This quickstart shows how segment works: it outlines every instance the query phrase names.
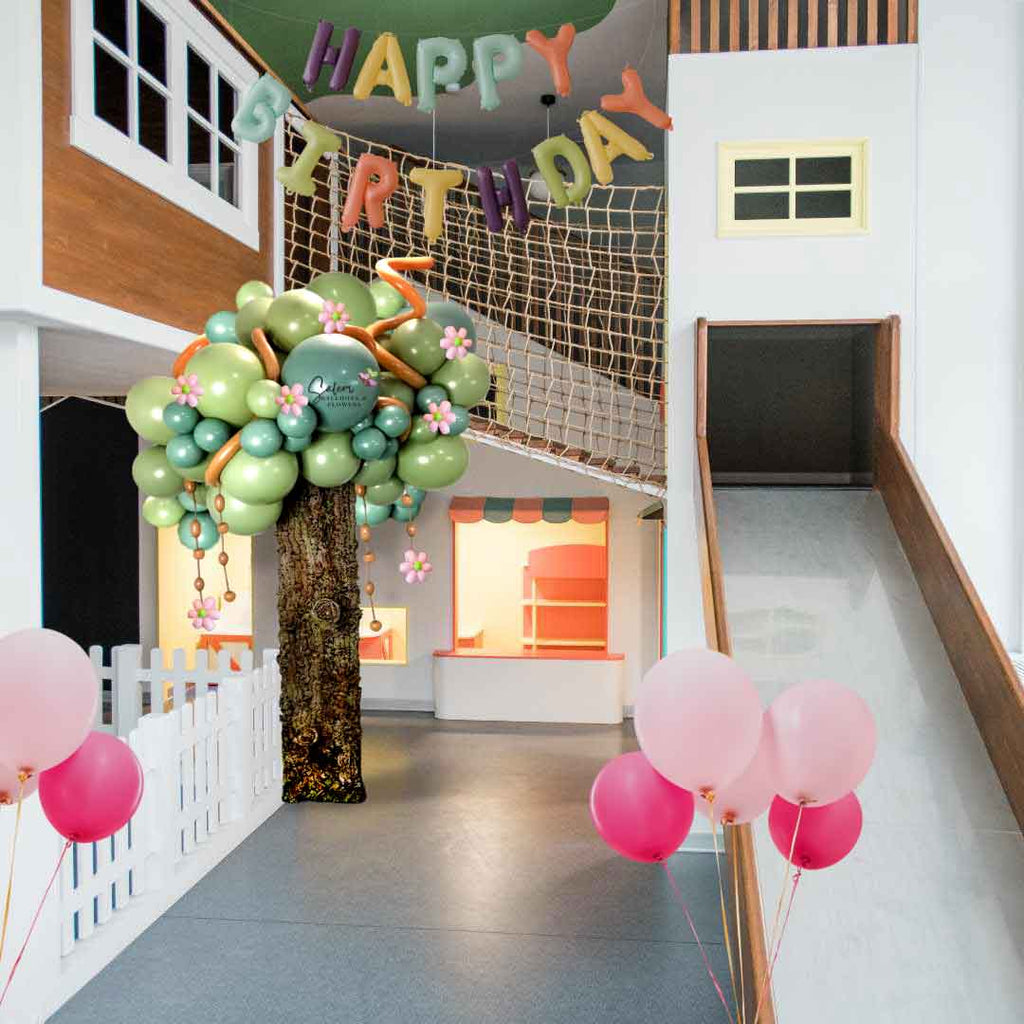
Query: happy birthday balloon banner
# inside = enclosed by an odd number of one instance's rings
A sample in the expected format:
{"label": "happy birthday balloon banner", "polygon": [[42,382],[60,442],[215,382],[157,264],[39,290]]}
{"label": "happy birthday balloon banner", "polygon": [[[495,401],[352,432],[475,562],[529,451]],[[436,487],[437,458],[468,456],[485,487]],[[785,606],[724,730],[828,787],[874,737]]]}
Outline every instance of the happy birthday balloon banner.
{"label": "happy birthday balloon banner", "polygon": [[[653,154],[636,138],[597,111],[587,110],[578,119],[583,138],[583,148],[563,134],[545,139],[531,150],[554,204],[563,207],[584,202],[595,178],[603,186],[613,182],[612,162],[622,155],[639,162],[653,159]],[[384,204],[399,186],[399,172],[394,162],[382,156],[363,154],[355,165],[340,224],[346,233],[354,228],[363,214],[372,228],[384,226]],[[417,41],[417,108],[424,113],[434,113],[436,88],[455,93],[470,61],[460,40],[434,37]],[[489,112],[500,106],[499,84],[516,78],[523,68],[522,44],[511,34],[491,34],[474,39],[472,67],[479,88],[481,109]],[[379,33],[355,79],[351,95],[365,101],[376,87],[388,88],[402,106],[412,105],[410,79],[397,38],[392,32]],[[251,87],[231,125],[236,139],[259,143],[271,138],[277,120],[285,113],[292,99],[287,87],[268,73]],[[351,78],[361,35],[359,28],[346,28],[337,47],[332,45],[333,23],[318,21],[302,79],[311,90],[325,68],[330,70],[329,89],[342,91]],[[508,207],[514,227],[524,233],[530,220],[518,163],[513,159],[503,162],[504,187],[496,188],[492,168],[478,167],[478,187],[488,229],[493,233],[503,230]],[[314,169],[322,156],[340,150],[339,136],[309,120],[300,128],[306,145],[291,166],[278,169],[275,176],[289,192],[311,197],[315,193]],[[412,183],[422,189],[426,237],[432,241],[441,236],[446,193],[464,182],[462,170],[415,168],[409,176]],[[647,99],[639,72],[628,66],[622,73],[623,92],[600,97],[601,110],[632,114],[665,131],[672,128],[671,118]],[[575,36],[575,26],[565,23],[551,39],[538,30],[527,32],[524,43],[542,56],[548,64],[555,90],[565,98],[572,92],[568,58]],[[555,163],[561,156],[572,170],[572,181],[565,182]]]}

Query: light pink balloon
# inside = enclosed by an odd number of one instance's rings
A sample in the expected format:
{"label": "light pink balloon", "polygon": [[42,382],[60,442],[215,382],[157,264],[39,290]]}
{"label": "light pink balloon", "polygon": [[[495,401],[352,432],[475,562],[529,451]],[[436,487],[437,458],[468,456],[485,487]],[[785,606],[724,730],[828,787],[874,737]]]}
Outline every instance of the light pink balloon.
{"label": "light pink balloon", "polygon": [[0,759],[16,770],[26,769],[35,774],[64,760],[80,746],[94,721],[98,692],[98,684],[89,658],[79,646],[61,633],[47,629],[28,629],[9,634],[0,640]]}
{"label": "light pink balloon", "polygon": [[773,735],[766,725],[762,730],[761,739],[754,757],[739,776],[715,793],[712,805],[703,797],[697,797],[701,808],[710,820],[714,811],[713,820],[719,823],[740,824],[754,820],[767,810],[777,792],[774,775]]}
{"label": "light pink balloon", "polygon": [[876,743],[874,720],[865,701],[852,690],[832,681],[820,680],[800,683],[790,687],[777,697],[769,708],[766,723],[771,732],[777,793],[792,803],[829,804],[853,790],[864,778],[873,760]]}
{"label": "light pink balloon", "polygon": [[19,781],[18,772],[0,763],[0,806],[16,804],[18,800],[20,785],[22,800],[35,792],[38,787],[38,776],[34,775],[25,780],[23,784]]}
{"label": "light pink balloon", "polygon": [[711,650],[695,649],[676,652],[659,661],[644,676],[635,703],[635,729],[641,748],[656,770],[676,785],[696,793],[708,790],[718,791],[738,777],[757,751],[762,727],[762,710],[756,689],[748,676],[732,659]]}
{"label": "light pink balloon", "polygon": [[792,865],[811,870],[819,870],[836,864],[853,850],[861,834],[863,821],[861,805],[854,793],[850,793],[839,800],[825,805],[804,807],[802,814],[799,807],[777,796],[772,803],[768,820],[770,834],[774,844],[784,858],[788,858],[792,849]]}

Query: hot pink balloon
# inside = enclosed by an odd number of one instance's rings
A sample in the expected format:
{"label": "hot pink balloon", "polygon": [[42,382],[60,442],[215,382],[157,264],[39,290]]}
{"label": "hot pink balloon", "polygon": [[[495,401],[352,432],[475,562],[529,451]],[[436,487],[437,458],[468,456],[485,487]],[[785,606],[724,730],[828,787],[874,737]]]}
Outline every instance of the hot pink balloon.
{"label": "hot pink balloon", "polygon": [[[812,870],[827,868],[839,862],[853,850],[860,836],[863,822],[861,805],[854,793],[849,793],[838,801],[820,806],[805,806],[801,815],[799,807],[777,796],[773,801],[769,813],[768,822],[771,839],[785,859],[793,848],[792,862],[794,866]],[[797,840],[793,846],[794,829]]]}
{"label": "hot pink balloon", "polygon": [[703,797],[698,798],[701,809],[710,819],[714,810],[714,820],[719,823],[738,824],[749,822],[757,818],[767,810],[777,791],[774,777],[773,736],[768,728],[763,728],[759,745],[753,758],[740,775],[715,793],[712,805]]}
{"label": "hot pink balloon", "polygon": [[20,786],[22,800],[36,791],[38,787],[38,776],[31,776],[22,783],[19,780],[17,771],[3,764],[0,764],[0,805],[11,804],[17,804]]}
{"label": "hot pink balloon", "polygon": [[76,842],[92,842],[107,838],[126,824],[139,806],[143,791],[143,772],[137,757],[125,742],[110,734],[92,731],[78,750],[63,762],[40,774],[39,795],[44,813],[55,829],[67,839]]}
{"label": "hot pink balloon", "polygon": [[829,804],[850,792],[864,779],[873,759],[876,743],[874,720],[865,701],[852,690],[832,681],[821,680],[804,682],[790,687],[773,701],[768,711],[766,723],[773,733],[774,769],[778,794],[793,803]]}
{"label": "hot pink balloon", "polygon": [[61,762],[79,747],[94,721],[99,686],[89,658],[77,644],[58,632],[46,629],[26,629],[0,638],[0,755],[11,768],[37,773]]}
{"label": "hot pink balloon", "polygon": [[709,790],[717,792],[739,776],[756,753],[762,728],[762,710],[755,686],[745,672],[731,659],[711,650],[696,649],[676,652],[657,662],[644,676],[635,703],[635,728],[640,747],[656,770],[678,786],[696,793]]}
{"label": "hot pink balloon", "polygon": [[694,801],[691,793],[675,786],[656,772],[641,752],[631,752],[617,757],[604,766],[595,779],[590,794],[590,813],[598,833],[611,848],[624,857],[641,862],[662,861],[676,852],[690,831],[694,814]]}

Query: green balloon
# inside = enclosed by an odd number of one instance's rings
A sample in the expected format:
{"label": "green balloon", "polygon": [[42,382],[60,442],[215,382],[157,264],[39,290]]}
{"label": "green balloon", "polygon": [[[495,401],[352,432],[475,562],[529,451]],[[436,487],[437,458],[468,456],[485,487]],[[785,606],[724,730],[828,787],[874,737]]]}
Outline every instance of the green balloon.
{"label": "green balloon", "polygon": [[[197,513],[185,513],[178,523],[178,538],[182,545],[193,550],[197,546],[203,550],[209,550],[217,543],[219,535],[215,521],[208,511]],[[193,521],[199,521],[201,531],[198,538],[194,538],[191,534],[191,525]]]}
{"label": "green balloon", "polygon": [[409,495],[413,500],[414,504],[418,507],[423,502],[426,496],[426,491],[423,489],[406,483],[405,489],[405,493]]}
{"label": "green balloon", "polygon": [[453,485],[464,473],[469,461],[469,450],[462,437],[440,436],[428,444],[402,446],[398,457],[398,475],[404,482],[426,490],[435,490]]}
{"label": "green balloon", "polygon": [[236,307],[239,311],[249,302],[255,299],[262,298],[272,299],[274,294],[273,289],[269,284],[258,280],[251,280],[246,282],[237,290],[235,298]]}
{"label": "green balloon", "polygon": [[205,336],[212,343],[238,343],[238,338],[236,334],[236,313],[224,310],[215,313],[207,320],[204,329]]}
{"label": "green balloon", "polygon": [[367,525],[376,527],[389,519],[391,512],[390,507],[386,505],[382,506],[364,502],[363,498],[357,497],[355,504],[355,522],[357,526]]}
{"label": "green balloon", "polygon": [[374,426],[387,437],[392,438],[400,437],[411,425],[411,418],[409,412],[401,406],[386,405],[379,410],[374,419]]}
{"label": "green balloon", "polygon": [[373,426],[373,416],[367,416],[352,427],[351,430],[353,437],[361,431]]}
{"label": "green balloon", "polygon": [[442,328],[431,319],[410,319],[392,331],[389,350],[404,362],[423,375],[431,374],[446,361],[445,352],[441,347]]}
{"label": "green balloon", "polygon": [[284,436],[275,422],[263,419],[255,419],[242,428],[240,441],[243,451],[258,458],[266,458],[274,454],[282,448]]}
{"label": "green balloon", "polygon": [[308,289],[299,288],[284,292],[273,301],[265,315],[265,330],[274,346],[289,353],[302,341],[321,333],[324,326],[318,318],[323,310],[323,297]]}
{"label": "green balloon", "polygon": [[307,338],[289,354],[282,367],[282,381],[288,385],[302,384],[311,409],[316,413],[322,431],[347,431],[372,412],[378,394],[377,387],[369,385],[360,375],[379,370],[375,357],[359,342],[343,335],[331,334]]}
{"label": "green balloon", "polygon": [[166,406],[173,399],[171,388],[177,383],[172,377],[154,376],[141,380],[130,389],[126,397],[125,410],[130,425],[143,439],[155,444],[164,444],[176,434],[165,422],[163,416]]}
{"label": "green balloon", "polygon": [[412,445],[419,445],[431,442],[439,435],[431,431],[429,426],[422,416],[417,416],[413,422],[409,436],[405,442],[405,446]]}
{"label": "green balloon", "polygon": [[194,440],[201,449],[209,454],[215,452],[229,440],[232,435],[233,431],[230,425],[222,420],[210,418],[200,420],[193,432]]}
{"label": "green balloon", "polygon": [[353,275],[341,272],[332,272],[319,275],[311,280],[307,288],[323,299],[343,303],[352,323],[358,326],[368,326],[378,319],[374,296],[369,287]]}
{"label": "green balloon", "polygon": [[375,485],[368,486],[366,493],[366,499],[370,504],[388,505],[400,498],[403,492],[403,482],[395,475],[386,481]]}
{"label": "green balloon", "polygon": [[475,341],[477,337],[474,323],[467,311],[456,303],[448,301],[433,301],[426,304],[426,316],[441,326],[442,329],[449,326],[459,329],[465,329],[467,333],[467,338]]}
{"label": "green balloon", "polygon": [[198,401],[198,407],[203,416],[218,418],[240,427],[252,418],[246,402],[246,395],[251,384],[264,377],[262,365],[258,357],[243,345],[208,345],[195,354],[187,363],[187,373],[196,374],[203,392]]}
{"label": "green balloon", "polygon": [[385,452],[385,458],[389,458],[396,455],[400,446],[398,439],[394,438],[389,438],[387,444],[387,448]]}
{"label": "green balloon", "polygon": [[415,391],[409,386],[389,372],[381,373],[378,379],[378,391],[380,396],[393,397],[404,403],[410,409],[414,408],[415,398]]}
{"label": "green balloon", "polygon": [[191,433],[199,421],[200,417],[197,409],[188,405],[180,405],[174,401],[164,407],[163,420],[167,427],[176,435]]}
{"label": "green balloon", "polygon": [[177,469],[187,469],[197,465],[204,459],[204,454],[190,433],[174,437],[166,445],[166,456],[169,463]]}
{"label": "green balloon", "polygon": [[317,415],[309,405],[297,407],[298,411],[292,414],[282,412],[277,415],[277,426],[286,437],[297,438],[310,438],[317,427]]}
{"label": "green balloon", "polygon": [[335,487],[344,484],[355,476],[360,466],[360,459],[353,453],[351,434],[347,432],[333,432],[320,435],[301,455],[303,476],[312,484],[322,487]]}
{"label": "green balloon", "polygon": [[382,483],[393,477],[398,460],[390,455],[381,460],[366,462],[354,477],[354,482],[368,487]]}
{"label": "green balloon", "polygon": [[243,536],[251,536],[266,530],[276,522],[281,513],[283,505],[281,501],[266,503],[251,503],[242,501],[229,492],[222,489],[221,493],[224,499],[224,508],[222,512],[213,511],[213,517],[218,522],[227,522],[230,533]]}
{"label": "green balloon", "polygon": [[295,437],[285,436],[283,446],[285,451],[296,453],[306,450],[312,444],[312,435],[303,437]]}
{"label": "green balloon", "polygon": [[369,285],[369,290],[374,300],[377,319],[387,319],[397,314],[406,304],[404,297],[390,284],[384,280],[376,280]]}
{"label": "green balloon", "polygon": [[235,326],[235,333],[240,343],[255,351],[251,338],[252,331],[258,327],[265,330],[267,314],[273,301],[271,297],[259,297],[251,300],[241,307],[236,315]]}
{"label": "green balloon", "polygon": [[149,496],[144,500],[142,507],[142,518],[153,527],[162,528],[175,525],[186,512],[174,498]]}
{"label": "green balloon", "polygon": [[201,484],[197,484],[193,493],[189,493],[183,490],[178,493],[177,500],[185,511],[203,511],[207,509],[207,487]]}
{"label": "green balloon", "polygon": [[464,432],[470,426],[470,419],[468,411],[463,406],[452,405],[450,410],[455,419],[449,425],[449,436],[456,436]]}
{"label": "green balloon", "polygon": [[297,458],[292,454],[281,450],[267,457],[256,457],[242,450],[229,461],[221,476],[223,487],[242,501],[253,504],[265,504],[280,501],[293,487],[298,477]]}
{"label": "green balloon", "polygon": [[264,379],[257,381],[250,385],[246,392],[246,406],[253,416],[265,419],[276,419],[281,407],[277,404],[276,399],[281,393],[280,385],[275,381]]}
{"label": "green balloon", "polygon": [[200,483],[204,481],[206,471],[209,465],[212,456],[207,456],[203,461],[193,467],[181,468],[177,468],[177,471],[182,478],[198,483]]}
{"label": "green balloon", "polygon": [[460,359],[447,360],[444,366],[431,376],[431,382],[445,387],[453,404],[469,409],[476,405],[486,397],[490,387],[490,374],[486,361],[471,353]]}
{"label": "green balloon", "polygon": [[447,391],[444,387],[434,384],[428,384],[417,392],[415,398],[416,408],[426,414],[431,403],[439,405],[442,401],[449,400],[449,396]]}
{"label": "green balloon", "polygon": [[364,460],[376,460],[383,457],[387,446],[387,438],[377,427],[369,427],[358,433],[352,435],[352,449],[355,455]]}
{"label": "green balloon", "polygon": [[141,450],[134,459],[131,472],[133,480],[142,492],[151,497],[174,497],[181,488],[182,474],[169,464],[164,446],[157,445]]}

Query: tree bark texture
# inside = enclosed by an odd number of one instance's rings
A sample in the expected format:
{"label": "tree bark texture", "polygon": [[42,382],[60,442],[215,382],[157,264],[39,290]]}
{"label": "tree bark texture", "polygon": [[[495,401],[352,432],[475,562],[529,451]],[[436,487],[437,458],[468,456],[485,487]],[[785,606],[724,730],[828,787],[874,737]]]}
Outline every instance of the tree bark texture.
{"label": "tree bark texture", "polygon": [[361,774],[361,699],[359,649],[360,595],[352,484],[330,489],[316,487],[301,479],[288,497],[276,530],[279,562],[279,664],[282,678],[281,705],[283,763],[283,799],[287,802],[311,801],[357,803],[367,798]]}

